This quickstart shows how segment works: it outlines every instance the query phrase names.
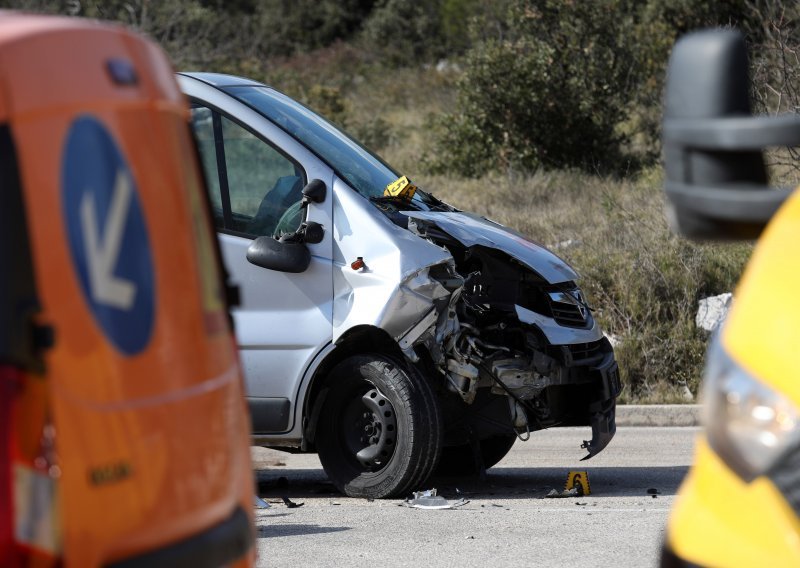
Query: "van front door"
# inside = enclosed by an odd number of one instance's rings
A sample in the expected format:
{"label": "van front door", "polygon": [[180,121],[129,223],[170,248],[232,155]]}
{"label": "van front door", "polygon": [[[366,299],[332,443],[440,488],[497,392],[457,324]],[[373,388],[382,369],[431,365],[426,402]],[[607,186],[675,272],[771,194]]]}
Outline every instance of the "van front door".
{"label": "van front door", "polygon": [[[225,263],[241,293],[241,306],[233,311],[237,337],[246,380],[254,434],[284,434],[295,428],[295,401],[303,375],[314,356],[332,340],[332,267],[331,192],[332,172],[293,140],[280,138],[286,135],[268,123],[247,128],[218,109],[205,106],[195,101],[192,107],[192,121],[209,186],[215,222]],[[326,231],[322,242],[308,245],[312,258],[309,268],[300,274],[285,273],[255,266],[247,261],[246,252],[255,237],[294,231],[303,220],[321,223]],[[321,179],[329,189],[324,202],[311,204],[305,209],[299,209],[302,188],[311,179]]]}

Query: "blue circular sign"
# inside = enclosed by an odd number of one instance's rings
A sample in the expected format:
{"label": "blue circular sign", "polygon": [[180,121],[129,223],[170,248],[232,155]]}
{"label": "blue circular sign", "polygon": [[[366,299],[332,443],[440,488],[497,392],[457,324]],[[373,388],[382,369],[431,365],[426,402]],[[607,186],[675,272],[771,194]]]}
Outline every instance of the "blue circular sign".
{"label": "blue circular sign", "polygon": [[153,330],[155,303],[155,285],[152,255],[145,221],[135,181],[122,153],[109,132],[98,119],[84,114],[70,125],[63,157],[62,170],[63,213],[66,224],[70,251],[84,297],[97,323],[108,340],[120,351],[128,355],[136,355],[147,346]]}

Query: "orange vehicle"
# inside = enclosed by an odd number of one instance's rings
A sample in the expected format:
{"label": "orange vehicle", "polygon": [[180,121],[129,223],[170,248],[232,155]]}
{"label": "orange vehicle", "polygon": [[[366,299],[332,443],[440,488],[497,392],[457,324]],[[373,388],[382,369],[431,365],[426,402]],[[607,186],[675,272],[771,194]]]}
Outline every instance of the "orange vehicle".
{"label": "orange vehicle", "polygon": [[248,419],[239,364],[229,321],[227,288],[210,222],[205,189],[188,123],[188,110],[165,56],[154,44],[118,27],[83,20],[0,14],[0,566],[250,566],[254,559],[252,511],[253,481],[249,455]]}

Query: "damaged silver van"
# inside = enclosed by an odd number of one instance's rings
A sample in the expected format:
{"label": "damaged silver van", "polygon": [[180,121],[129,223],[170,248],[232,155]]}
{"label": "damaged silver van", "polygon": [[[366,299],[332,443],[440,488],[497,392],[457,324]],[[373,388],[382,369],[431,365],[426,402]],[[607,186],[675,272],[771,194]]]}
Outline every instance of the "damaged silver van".
{"label": "damaged silver van", "polygon": [[578,274],[554,253],[511,230],[482,217],[456,209],[421,190],[344,133],[296,101],[258,82],[209,72],[178,74],[179,83],[192,104],[192,121],[205,171],[225,262],[240,286],[242,304],[234,313],[256,444],[296,451],[316,451],[330,480],[348,496],[379,498],[406,495],[437,471],[450,474],[481,473],[501,460],[517,438],[526,440],[533,431],[556,426],[591,425],[591,440],[583,443],[589,458],[604,449],[615,433],[615,401],[622,387],[612,347],[604,337],[576,283]]}

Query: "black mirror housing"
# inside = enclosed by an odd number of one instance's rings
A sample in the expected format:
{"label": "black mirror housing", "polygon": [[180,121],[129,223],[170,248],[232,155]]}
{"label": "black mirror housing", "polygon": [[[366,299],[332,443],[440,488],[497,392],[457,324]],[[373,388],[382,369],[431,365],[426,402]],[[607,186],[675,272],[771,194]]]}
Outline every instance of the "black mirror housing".
{"label": "black mirror housing", "polygon": [[309,203],[322,203],[325,199],[327,191],[325,183],[321,180],[317,179],[312,179],[302,190],[302,203],[301,207],[307,207]]}
{"label": "black mirror housing", "polygon": [[674,47],[668,68],[663,129],[665,184],[671,223],[677,232],[694,239],[752,239],[758,237],[766,224],[788,195],[788,191],[768,187],[762,151],[767,146],[800,144],[800,121],[794,117],[751,117],[747,52],[743,36],[736,31],[719,29],[692,33],[680,39]]}
{"label": "black mirror housing", "polygon": [[302,242],[292,242],[280,241],[270,236],[262,236],[255,239],[248,248],[246,255],[247,260],[254,265],[267,269],[291,273],[302,273],[308,268],[311,258],[309,250]]}
{"label": "black mirror housing", "polygon": [[302,234],[302,242],[309,244],[317,244],[323,241],[324,235],[324,229],[322,225],[316,222],[310,221],[305,223],[301,226],[300,231]]}

